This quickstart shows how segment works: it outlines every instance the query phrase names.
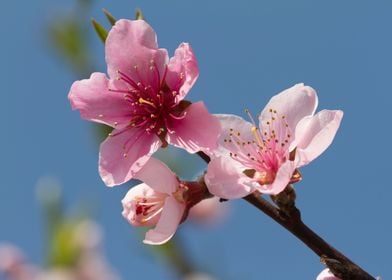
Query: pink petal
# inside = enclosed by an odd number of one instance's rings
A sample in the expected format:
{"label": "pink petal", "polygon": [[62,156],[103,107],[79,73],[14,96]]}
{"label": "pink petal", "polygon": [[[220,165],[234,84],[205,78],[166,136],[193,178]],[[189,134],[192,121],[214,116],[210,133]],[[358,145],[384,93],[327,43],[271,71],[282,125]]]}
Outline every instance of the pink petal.
{"label": "pink petal", "polygon": [[151,157],[142,168],[135,174],[134,178],[142,181],[158,192],[170,194],[176,191],[179,184],[177,177],[169,168],[169,167],[159,160]]}
{"label": "pink petal", "polygon": [[251,193],[255,189],[250,186],[252,183],[252,179],[248,177],[244,174],[242,172],[245,168],[237,162],[229,157],[217,157],[212,159],[208,165],[207,172],[204,178],[208,189],[212,194],[221,198],[230,199],[240,198],[245,196]]}
{"label": "pink petal", "polygon": [[0,243],[0,271],[1,273],[6,272],[8,272],[25,264],[25,258],[21,250],[13,245],[12,244],[4,243]]}
{"label": "pink petal", "polygon": [[85,119],[105,124],[113,127],[117,126],[120,127],[127,123],[130,118],[130,108],[128,103],[124,99],[123,94],[109,91],[109,81],[103,73],[93,73],[90,78],[74,82],[70,90],[68,97],[74,110],[80,110],[81,117]]}
{"label": "pink petal", "polygon": [[325,269],[318,275],[316,280],[341,280],[341,279],[333,275],[331,271],[327,268]]}
{"label": "pink petal", "polygon": [[185,209],[185,204],[180,203],[173,197],[167,197],[159,220],[155,228],[150,230],[146,233],[145,238],[143,242],[146,244],[155,245],[159,245],[164,243],[168,241],[174,234],[183,216]]}
{"label": "pink petal", "polygon": [[288,122],[289,128],[293,131],[300,120],[306,116],[313,115],[317,107],[318,101],[317,95],[313,88],[308,86],[304,86],[304,84],[298,84],[272,97],[260,115],[259,119],[260,123],[260,126],[271,119],[271,115],[270,110],[276,110],[279,116],[285,116],[285,120]]}
{"label": "pink petal", "polygon": [[343,112],[339,110],[334,111],[324,110],[318,113],[314,116],[305,118],[299,122],[295,132],[297,145],[297,153],[300,159],[298,166],[299,167],[307,164],[316,158],[327,149],[332,142],[340,125],[343,116]]}
{"label": "pink petal", "polygon": [[219,119],[221,126],[221,133],[219,137],[217,149],[208,151],[209,154],[215,156],[229,156],[230,152],[237,153],[241,150],[239,146],[231,143],[233,143],[228,141],[232,137],[229,135],[235,134],[236,137],[239,131],[242,140],[246,142],[255,140],[255,136],[252,132],[252,124],[246,121],[240,117],[235,115],[223,114],[214,115]]}
{"label": "pink petal", "polygon": [[296,166],[294,162],[292,161],[285,161],[279,168],[276,175],[275,179],[273,183],[268,185],[259,185],[258,189],[261,193],[274,195],[278,194],[284,190],[289,183]]}
{"label": "pink petal", "polygon": [[110,136],[100,145],[99,166],[99,171],[102,178],[107,186],[112,186],[121,184],[131,179],[142,167],[148,160],[153,152],[155,152],[160,146],[160,141],[155,134],[148,134],[143,130],[128,128],[124,131],[114,130],[111,134],[116,136]]}
{"label": "pink petal", "polygon": [[[165,71],[165,66],[168,62],[168,55],[166,49],[158,49],[156,34],[149,24],[142,20],[136,20],[134,21],[122,19],[117,21],[109,33],[105,44],[106,48],[106,60],[108,67],[109,76],[114,79],[118,76],[117,73],[118,70],[124,73],[136,82],[141,82],[145,86],[152,85],[155,73],[149,67],[155,64],[162,78]],[[150,64],[152,60],[154,63]]]}
{"label": "pink petal", "polygon": [[141,223],[139,221],[135,216],[137,216],[134,210],[134,204],[136,200],[141,198],[158,197],[162,197],[162,202],[165,198],[167,194],[162,194],[158,193],[153,189],[149,186],[143,183],[135,186],[130,189],[122,200],[121,202],[123,207],[122,215],[129,223],[135,226],[152,226],[157,224],[160,215],[156,215],[154,218],[146,220],[145,222]]}
{"label": "pink petal", "polygon": [[185,111],[186,116],[182,119],[176,120],[172,119],[168,124],[168,128],[175,133],[168,133],[168,142],[173,145],[185,149],[190,153],[194,153],[203,150],[211,150],[216,148],[220,130],[220,125],[218,119],[208,112],[203,102],[198,102],[190,105]]}
{"label": "pink petal", "polygon": [[185,97],[196,81],[199,75],[197,61],[192,49],[188,43],[182,43],[176,50],[174,56],[170,60],[168,67],[168,71],[167,75],[166,80],[167,85],[173,90],[178,90],[179,94],[177,102],[181,100]]}
{"label": "pink petal", "polygon": [[189,215],[187,219],[200,223],[209,224],[215,224],[220,221],[224,219],[227,215],[229,210],[227,203],[221,203],[219,197],[215,196],[211,198],[205,199],[198,203],[190,209]]}

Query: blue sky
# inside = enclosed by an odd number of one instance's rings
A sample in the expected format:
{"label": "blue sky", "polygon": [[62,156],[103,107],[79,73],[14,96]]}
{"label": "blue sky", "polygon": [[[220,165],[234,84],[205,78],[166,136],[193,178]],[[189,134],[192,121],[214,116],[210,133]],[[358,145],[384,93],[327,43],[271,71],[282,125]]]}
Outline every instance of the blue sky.
{"label": "blue sky", "polygon": [[[173,0],[155,1],[114,1],[102,0],[95,4],[90,16],[104,21],[100,8],[105,7],[119,18],[133,17],[133,9],[140,6],[157,33],[160,46],[167,48],[171,54],[181,41],[190,42],[198,58],[201,76],[188,97],[191,101],[203,100],[211,112],[243,115],[246,107],[256,116],[272,95],[301,81],[317,89],[320,109],[342,109],[345,114],[341,127],[332,146],[312,164],[302,169],[303,181],[297,184],[298,204],[305,222],[328,241],[371,273],[387,279],[392,278],[391,264],[392,232],[390,201],[392,190],[389,176],[392,138],[391,121],[392,96],[390,90],[392,55],[392,3],[388,1],[196,1]],[[16,1],[7,1],[2,4],[0,57],[2,62],[0,73],[2,101],[0,105],[0,118],[3,122],[0,143],[1,164],[0,211],[0,241],[11,241],[24,249],[33,262],[42,260],[44,242],[42,213],[36,198],[34,185],[41,176],[52,175],[62,182],[67,203],[72,204],[85,200],[97,203],[96,218],[105,227],[106,239],[105,250],[111,262],[126,279],[143,276],[147,279],[173,279],[171,272],[149,256],[134,230],[127,225],[121,216],[120,201],[129,186],[110,189],[104,186],[97,172],[98,147],[90,124],[80,119],[78,112],[72,112],[67,97],[69,88],[76,77],[48,46],[44,26],[60,11],[73,5],[59,1],[37,0],[21,4]],[[317,257],[283,229],[243,201],[230,201],[230,216],[218,227],[207,229],[184,225],[180,233],[192,258],[208,271],[214,271],[222,279],[314,279],[322,267]],[[97,66],[96,71],[105,72],[103,46],[96,37],[91,36],[92,53]],[[84,21],[89,24],[89,16]]]}

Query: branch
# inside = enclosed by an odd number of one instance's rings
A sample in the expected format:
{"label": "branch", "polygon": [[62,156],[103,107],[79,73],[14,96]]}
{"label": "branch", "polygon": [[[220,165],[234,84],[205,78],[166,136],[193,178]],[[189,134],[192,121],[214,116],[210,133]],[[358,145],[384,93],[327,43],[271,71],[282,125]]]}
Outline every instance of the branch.
{"label": "branch", "polygon": [[[376,279],[369,274],[336,249],[330,245],[302,222],[300,210],[293,204],[287,204],[288,207],[281,210],[266,200],[257,191],[243,198],[245,200],[263,212],[290,232],[299,239],[315,253],[320,257],[321,262],[328,266],[332,273],[343,280],[350,280],[354,279],[359,280],[374,280]],[[210,163],[210,157],[201,151],[197,153],[206,163]],[[294,201],[295,199],[295,192],[294,194]]]}
{"label": "branch", "polygon": [[285,228],[299,239],[315,253],[319,256],[322,262],[327,265],[334,275],[344,280],[346,279],[369,280],[375,280],[375,278],[373,277],[360,267],[353,262],[340,252],[330,245],[302,222],[300,211],[294,206],[289,215],[288,215],[274,206],[268,201],[261,197],[257,191],[243,198],[253,205]]}

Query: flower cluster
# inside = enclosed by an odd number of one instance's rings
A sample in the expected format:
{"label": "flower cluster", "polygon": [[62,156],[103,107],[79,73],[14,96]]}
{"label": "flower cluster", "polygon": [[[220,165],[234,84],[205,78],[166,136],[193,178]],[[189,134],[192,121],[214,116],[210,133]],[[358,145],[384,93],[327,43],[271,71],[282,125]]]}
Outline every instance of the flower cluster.
{"label": "flower cluster", "polygon": [[[99,172],[106,185],[112,186],[121,184],[132,179],[139,179],[142,183],[130,189],[122,201],[124,217],[134,226],[156,226],[147,232],[144,241],[148,244],[162,244],[172,237],[180,223],[185,220],[191,207],[212,195],[225,199],[241,198],[256,191],[266,194],[277,195],[289,185],[302,179],[299,169],[319,156],[331,143],[339,127],[343,115],[342,111],[323,110],[315,114],[318,101],[316,93],[311,87],[298,84],[278,94],[271,99],[259,116],[257,124],[249,112],[250,123],[235,115],[211,115],[202,102],[192,103],[184,99],[198,77],[198,68],[195,56],[189,44],[181,43],[170,60],[167,51],[158,47],[156,35],[152,28],[143,20],[118,20],[109,33],[105,45],[108,77],[102,73],[93,73],[89,79],[77,81],[72,85],[69,95],[72,108],[80,111],[82,118],[111,126],[113,130],[100,146],[99,161]],[[170,144],[192,153],[198,153],[211,160],[203,179],[196,182],[183,182],[163,163],[152,157],[153,152]]]}

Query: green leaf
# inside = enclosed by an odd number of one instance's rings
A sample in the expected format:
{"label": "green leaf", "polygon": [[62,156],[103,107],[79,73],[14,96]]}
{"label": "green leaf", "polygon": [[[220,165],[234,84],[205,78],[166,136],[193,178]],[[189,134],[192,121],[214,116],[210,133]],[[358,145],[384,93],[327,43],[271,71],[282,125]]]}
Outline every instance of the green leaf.
{"label": "green leaf", "polygon": [[75,226],[77,225],[65,220],[65,222],[59,226],[52,236],[50,241],[49,260],[48,264],[50,267],[55,266],[66,267],[73,268],[78,263],[80,255],[81,249],[75,240]]}
{"label": "green leaf", "polygon": [[145,20],[145,18],[141,10],[140,9],[136,9],[135,19],[138,20]]}
{"label": "green leaf", "polygon": [[94,19],[92,18],[91,20],[94,28],[100,38],[103,43],[105,43],[106,39],[108,35],[108,31],[98,22]]}
{"label": "green leaf", "polygon": [[84,24],[76,15],[69,13],[71,14],[59,15],[47,24],[47,32],[50,46],[68,63],[79,76],[85,76],[92,71],[92,63],[88,49],[88,40],[85,34],[86,32]]}
{"label": "green leaf", "polygon": [[103,12],[108,20],[112,26],[115,25],[115,24],[117,20],[108,10],[104,9],[102,9]]}

